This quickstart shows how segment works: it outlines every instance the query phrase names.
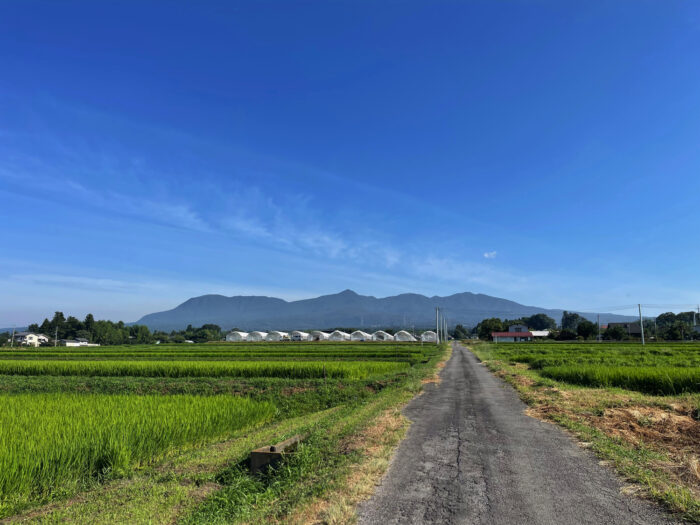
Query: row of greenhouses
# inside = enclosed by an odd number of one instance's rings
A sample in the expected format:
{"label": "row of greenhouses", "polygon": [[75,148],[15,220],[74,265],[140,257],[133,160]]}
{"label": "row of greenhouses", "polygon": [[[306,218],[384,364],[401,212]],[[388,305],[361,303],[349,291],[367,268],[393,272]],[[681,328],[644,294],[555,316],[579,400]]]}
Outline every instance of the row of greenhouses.
{"label": "row of greenhouses", "polygon": [[260,342],[267,341],[271,342],[286,341],[354,341],[358,342],[367,341],[432,342],[437,342],[437,334],[433,331],[425,331],[417,337],[405,330],[401,330],[392,335],[386,331],[380,330],[370,333],[360,330],[349,333],[340,330],[336,330],[331,332],[317,331],[306,332],[297,330],[290,332],[272,330],[268,332],[258,331],[247,332],[239,331],[232,331],[227,334],[226,341],[233,342]]}

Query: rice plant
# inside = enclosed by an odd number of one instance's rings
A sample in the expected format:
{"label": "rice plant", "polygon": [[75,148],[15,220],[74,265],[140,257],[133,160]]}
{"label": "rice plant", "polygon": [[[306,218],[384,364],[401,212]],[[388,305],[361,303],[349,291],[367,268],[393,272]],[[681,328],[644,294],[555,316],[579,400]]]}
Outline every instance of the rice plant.
{"label": "rice plant", "polygon": [[56,487],[79,486],[89,480],[122,475],[135,465],[156,458],[174,447],[197,443],[233,432],[271,419],[276,411],[271,403],[255,402],[245,398],[225,396],[179,396],[86,395],[66,394],[21,394],[0,396],[0,518],[10,513],[18,502],[32,498],[50,498]]}
{"label": "rice plant", "polygon": [[280,377],[294,379],[321,378],[363,379],[370,376],[396,372],[409,367],[407,362],[367,361],[337,362],[301,361],[121,361],[111,360],[93,361],[37,360],[0,360],[0,374],[9,375],[95,376],[185,377]]}
{"label": "rice plant", "polygon": [[700,392],[700,368],[659,366],[655,367],[609,366],[588,366],[568,365],[566,366],[548,367],[541,370],[540,375],[574,384],[596,387],[618,387],[642,392],[654,395],[674,395],[678,394]]}

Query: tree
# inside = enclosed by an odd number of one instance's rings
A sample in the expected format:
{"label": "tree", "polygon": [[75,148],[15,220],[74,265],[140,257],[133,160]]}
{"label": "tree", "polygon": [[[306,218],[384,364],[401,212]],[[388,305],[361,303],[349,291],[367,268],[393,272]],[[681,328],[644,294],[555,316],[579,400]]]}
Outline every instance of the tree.
{"label": "tree", "polygon": [[561,326],[563,331],[567,329],[575,332],[577,328],[579,323],[585,319],[578,314],[571,312],[564,311],[562,317]]}
{"label": "tree", "polygon": [[543,313],[539,313],[533,315],[529,317],[525,317],[522,319],[523,323],[527,325],[530,329],[537,330],[552,330],[556,329],[556,321],[552,318]]}
{"label": "tree", "polygon": [[480,339],[489,339],[492,332],[498,332],[504,330],[503,322],[498,318],[489,318],[481,321],[477,326],[477,332]]}
{"label": "tree", "polygon": [[603,338],[607,340],[615,340],[620,341],[629,339],[629,335],[623,327],[618,325],[619,326],[608,327],[603,334]]}
{"label": "tree", "polygon": [[85,330],[92,333],[94,327],[95,321],[93,314],[89,313],[88,313],[85,318],[83,324]]}
{"label": "tree", "polygon": [[34,333],[38,333],[40,332],[40,328],[38,324],[34,323],[28,326],[27,331],[30,332]]}
{"label": "tree", "polygon": [[453,335],[455,339],[465,339],[469,337],[469,333],[462,324],[457,324],[454,330]]}
{"label": "tree", "polygon": [[135,335],[135,339],[137,344],[147,344],[151,342],[152,338],[150,331],[147,326],[143,325],[138,325],[138,327]]}
{"label": "tree", "polygon": [[63,337],[68,339],[72,339],[77,337],[76,333],[84,328],[80,320],[73,316],[69,316],[65,322],[64,329],[64,333]]}
{"label": "tree", "polygon": [[52,336],[57,332],[57,336],[60,340],[65,337],[64,331],[65,317],[63,313],[59,311],[56,311],[50,323],[50,332]]}
{"label": "tree", "polygon": [[658,315],[656,319],[656,323],[659,330],[660,331],[671,326],[675,323],[676,319],[676,315],[672,312],[669,312]]}
{"label": "tree", "polygon": [[577,327],[577,334],[585,339],[589,339],[596,335],[598,330],[597,325],[590,321],[585,319],[580,321]]}
{"label": "tree", "polygon": [[45,318],[40,327],[40,332],[45,335],[50,336],[52,336],[51,329],[51,325],[50,321],[46,318]]}
{"label": "tree", "polygon": [[75,334],[75,338],[80,338],[88,340],[88,342],[92,342],[92,333],[86,330],[78,330]]}
{"label": "tree", "polygon": [[559,332],[558,339],[558,340],[563,341],[569,341],[574,340],[577,338],[577,334],[574,330],[568,329],[563,329]]}

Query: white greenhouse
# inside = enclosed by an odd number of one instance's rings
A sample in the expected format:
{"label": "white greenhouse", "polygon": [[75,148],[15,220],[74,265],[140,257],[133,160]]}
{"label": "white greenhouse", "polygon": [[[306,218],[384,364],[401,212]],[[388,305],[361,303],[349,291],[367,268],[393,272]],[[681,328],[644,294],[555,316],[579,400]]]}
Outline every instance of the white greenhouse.
{"label": "white greenhouse", "polygon": [[422,342],[426,342],[437,343],[437,336],[436,332],[432,331],[426,331],[421,334],[421,340]]}
{"label": "white greenhouse", "polygon": [[329,339],[329,340],[334,341],[346,341],[350,340],[350,334],[347,333],[339,330],[336,330],[330,334]]}
{"label": "white greenhouse", "polygon": [[350,334],[350,339],[353,341],[371,341],[372,339],[372,335],[363,331],[359,330],[355,331]]}
{"label": "white greenhouse", "polygon": [[308,340],[313,341],[325,341],[329,339],[330,335],[328,333],[320,331],[312,331],[309,336]]}
{"label": "white greenhouse", "polygon": [[408,332],[404,330],[401,330],[396,333],[394,337],[395,341],[409,342],[413,342],[417,341],[415,337]]}
{"label": "white greenhouse", "polygon": [[296,330],[292,332],[291,333],[291,340],[294,341],[305,341],[309,340],[311,334]]}
{"label": "white greenhouse", "polygon": [[394,336],[384,331],[380,330],[375,332],[372,335],[372,340],[375,341],[392,341],[394,340]]}
{"label": "white greenhouse", "polygon": [[270,331],[267,336],[266,340],[269,341],[278,341],[289,340],[289,335],[287,332],[277,331]]}
{"label": "white greenhouse", "polygon": [[257,331],[253,331],[248,334],[247,342],[248,341],[252,341],[256,342],[265,341],[267,340],[267,335],[269,335],[265,332]]}
{"label": "white greenhouse", "polygon": [[226,336],[226,341],[231,342],[242,342],[247,340],[249,334],[245,332],[237,331],[231,331],[233,332],[229,332]]}

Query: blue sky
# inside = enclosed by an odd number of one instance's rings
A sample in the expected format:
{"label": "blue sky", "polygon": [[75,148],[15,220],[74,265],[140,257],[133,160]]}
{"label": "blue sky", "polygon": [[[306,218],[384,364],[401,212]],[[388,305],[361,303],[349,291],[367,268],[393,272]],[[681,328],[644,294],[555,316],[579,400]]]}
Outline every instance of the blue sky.
{"label": "blue sky", "polygon": [[685,1],[342,2],[26,2],[2,2],[0,23],[0,220],[4,248],[0,252],[0,327],[40,320],[56,311],[130,321],[203,293],[274,295],[292,300],[349,289],[376,297],[406,292],[443,295],[464,291],[480,292],[546,307],[589,308],[632,303],[684,304],[700,302],[700,176],[700,3]]}

